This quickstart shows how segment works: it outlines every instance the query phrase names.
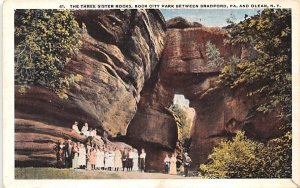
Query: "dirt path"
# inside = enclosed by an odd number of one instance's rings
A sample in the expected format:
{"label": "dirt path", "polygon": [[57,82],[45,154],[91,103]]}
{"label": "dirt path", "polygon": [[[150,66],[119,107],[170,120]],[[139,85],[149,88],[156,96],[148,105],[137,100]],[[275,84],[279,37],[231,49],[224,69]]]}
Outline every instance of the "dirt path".
{"label": "dirt path", "polygon": [[[86,170],[72,169],[68,169],[46,168],[35,168],[29,167],[31,168],[15,168],[15,178],[18,179],[182,179],[187,178],[179,175],[172,175],[160,173],[155,173],[129,172],[117,171],[119,172],[111,171]],[[189,178],[198,178],[196,177],[186,177]]]}

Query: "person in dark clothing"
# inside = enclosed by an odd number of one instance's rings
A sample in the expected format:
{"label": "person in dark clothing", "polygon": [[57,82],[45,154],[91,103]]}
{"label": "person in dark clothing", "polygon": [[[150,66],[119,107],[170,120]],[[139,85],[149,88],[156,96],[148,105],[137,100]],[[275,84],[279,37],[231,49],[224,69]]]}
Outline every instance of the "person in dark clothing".
{"label": "person in dark clothing", "polygon": [[167,153],[166,156],[164,160],[164,166],[166,175],[167,174],[169,173],[170,165],[170,159]]}
{"label": "person in dark clothing", "polygon": [[127,160],[128,162],[127,167],[127,171],[132,171],[133,165],[133,158],[134,152],[133,154],[133,149],[131,149],[133,148],[129,149],[128,159]]}
{"label": "person in dark clothing", "polygon": [[142,148],[140,156],[140,166],[141,172],[144,172],[145,171],[146,163],[146,159],[145,161],[146,157],[146,153],[144,148]]}
{"label": "person in dark clothing", "polygon": [[177,158],[176,164],[176,168],[179,169],[181,167],[182,163],[182,159],[181,155],[177,155],[176,159]]}
{"label": "person in dark clothing", "polygon": [[127,166],[128,160],[128,156],[129,158],[127,148],[125,148],[122,152],[122,163],[123,171],[126,169],[124,168],[128,169],[128,164]]}
{"label": "person in dark clothing", "polygon": [[192,161],[190,157],[189,158],[188,153],[185,153],[183,157],[184,172],[184,176],[187,177],[188,177],[188,172]]}
{"label": "person in dark clothing", "polygon": [[58,142],[55,146],[54,149],[56,152],[57,162],[56,166],[59,168],[64,168],[65,166],[65,157],[64,153],[65,149],[64,141],[62,141]]}
{"label": "person in dark clothing", "polygon": [[67,168],[71,168],[72,166],[72,149],[73,145],[71,140],[69,139],[68,139],[65,145],[64,151],[65,159],[65,167]]}

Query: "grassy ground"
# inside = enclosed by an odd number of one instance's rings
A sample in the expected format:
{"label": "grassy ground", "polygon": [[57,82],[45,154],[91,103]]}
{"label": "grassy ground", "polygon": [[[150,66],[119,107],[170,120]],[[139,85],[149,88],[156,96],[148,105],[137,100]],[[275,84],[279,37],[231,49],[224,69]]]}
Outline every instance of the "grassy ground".
{"label": "grassy ground", "polygon": [[184,178],[184,177],[177,175],[172,175],[160,173],[152,173],[130,172],[126,172],[104,171],[93,171],[81,170],[49,168],[35,168],[29,167],[31,168],[15,168],[15,178],[18,179],[173,179]]}

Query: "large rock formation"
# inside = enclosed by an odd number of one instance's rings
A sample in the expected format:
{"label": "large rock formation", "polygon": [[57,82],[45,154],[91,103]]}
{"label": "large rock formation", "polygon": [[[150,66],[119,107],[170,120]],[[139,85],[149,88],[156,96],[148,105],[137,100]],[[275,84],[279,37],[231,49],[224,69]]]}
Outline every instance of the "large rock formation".
{"label": "large rock formation", "polygon": [[251,117],[251,110],[258,101],[248,99],[243,88],[232,90],[221,88],[217,84],[219,68],[207,66],[206,45],[208,41],[217,46],[225,59],[233,55],[242,56],[246,54],[239,46],[227,47],[223,46],[223,40],[226,36],[226,32],[220,28],[192,27],[184,22],[169,22],[169,25],[182,29],[169,29],[164,44],[166,23],[160,12],[156,10],[101,10],[91,11],[75,11],[76,18],[81,25],[85,24],[88,32],[83,35],[83,45],[79,53],[65,66],[65,72],[69,74],[79,74],[83,75],[83,80],[71,86],[68,99],[61,99],[51,91],[40,87],[32,87],[24,94],[18,92],[19,86],[16,86],[15,105],[16,165],[52,165],[55,160],[55,154],[52,149],[55,142],[63,138],[69,138],[79,141],[83,141],[81,137],[69,131],[75,119],[81,124],[88,122],[90,126],[98,128],[100,133],[107,132],[110,136],[127,135],[119,139],[139,149],[145,148],[147,153],[146,165],[148,170],[162,170],[165,154],[175,150],[177,139],[177,124],[171,112],[167,109],[172,103],[174,94],[183,94],[190,102],[190,106],[194,108],[196,113],[194,123],[191,132],[191,154],[194,168],[206,161],[213,148],[221,139],[232,137],[236,131],[242,129],[246,130],[247,135],[257,139],[268,139],[279,134],[278,130],[279,122],[275,117],[276,113]]}
{"label": "large rock formation", "polygon": [[[44,125],[57,127],[51,131],[56,133],[58,137],[65,138],[60,135],[60,131],[66,128],[70,129],[75,120],[80,123],[79,129],[84,122],[88,122],[91,127],[98,128],[101,135],[104,131],[110,136],[114,136],[119,133],[125,135],[127,127],[129,123],[135,114],[140,97],[140,93],[146,81],[150,78],[152,72],[158,64],[163,48],[165,32],[165,22],[160,12],[156,10],[90,10],[86,11],[75,11],[76,18],[81,25],[85,24],[87,31],[83,36],[83,44],[79,52],[66,66],[64,70],[66,74],[80,74],[84,78],[79,82],[71,86],[68,99],[61,99],[54,93],[44,88],[32,86],[25,94],[18,92],[20,86],[16,86],[15,101],[15,119],[31,120],[25,125],[21,125],[16,122],[15,130],[17,135],[16,146],[16,164],[27,160],[29,155],[39,154],[36,148],[28,145],[36,146],[50,153],[52,143],[49,135],[54,135],[45,131],[36,133],[34,128],[30,128],[34,122],[39,122]],[[20,146],[20,140],[26,140],[30,133],[30,140],[24,142]],[[72,134],[67,136],[76,140],[77,138]],[[36,166],[42,161],[36,159]],[[35,145],[36,141],[40,145]],[[19,154],[23,156],[19,158]]]}
{"label": "large rock formation", "polygon": [[[141,99],[138,106],[138,110],[128,128],[127,136],[133,145],[137,147],[148,146],[148,167],[162,170],[163,167],[159,161],[163,161],[166,152],[171,152],[175,149],[177,138],[177,126],[171,114],[164,108],[171,106],[174,94],[184,94],[186,98],[190,100],[190,106],[194,108],[196,112],[195,122],[191,131],[191,155],[193,162],[193,166],[197,168],[200,163],[206,162],[208,154],[212,152],[213,147],[224,138],[229,138],[233,136],[236,130],[246,129],[250,136],[258,138],[269,138],[277,134],[279,123],[274,119],[275,115],[270,115],[267,119],[263,119],[257,115],[255,119],[249,117],[251,111],[256,101],[250,101],[246,95],[242,88],[235,91],[219,87],[217,83],[219,71],[218,67],[211,67],[207,65],[206,48],[205,44],[209,41],[217,46],[226,60],[233,55],[242,56],[242,48],[238,46],[232,47],[225,47],[222,40],[226,37],[226,32],[219,28],[215,28],[197,27],[199,28],[169,29],[167,35],[167,39],[162,57],[161,63],[149,81],[145,86],[141,93]],[[264,126],[263,130],[273,130],[262,134],[259,127]],[[157,146],[152,148],[149,145]],[[156,159],[156,163],[152,162]]]}

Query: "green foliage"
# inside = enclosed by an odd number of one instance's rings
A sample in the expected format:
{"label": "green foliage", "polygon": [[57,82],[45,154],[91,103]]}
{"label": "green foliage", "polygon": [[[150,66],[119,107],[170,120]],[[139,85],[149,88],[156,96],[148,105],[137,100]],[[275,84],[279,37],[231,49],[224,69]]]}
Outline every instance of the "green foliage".
{"label": "green foliage", "polygon": [[176,121],[177,121],[178,133],[178,140],[182,143],[185,148],[184,148],[186,151],[189,150],[190,134],[190,128],[191,122],[188,120],[186,112],[182,109],[176,104],[169,107],[169,108],[172,112],[175,117]]}
{"label": "green foliage", "polygon": [[200,172],[203,177],[208,178],[291,178],[292,173],[291,168],[291,133],[289,132],[285,135],[279,138],[270,141],[266,144],[255,142],[248,139],[244,136],[244,132],[238,132],[235,138],[231,141],[222,141],[218,146],[214,148],[213,153],[209,155],[208,159],[211,161],[207,164],[200,164]]}
{"label": "green foliage", "polygon": [[259,99],[260,103],[256,107],[256,112],[261,112],[265,113],[277,107],[283,113],[279,116],[283,122],[283,127],[286,134],[279,138],[271,140],[265,144],[249,140],[245,137],[243,132],[238,132],[233,141],[222,141],[218,146],[214,148],[213,153],[208,157],[209,163],[200,165],[200,171],[203,176],[209,178],[291,178],[292,173],[291,166],[292,157],[291,116],[291,58],[291,12],[287,9],[267,9],[260,12],[256,15],[237,24],[230,22],[230,26],[227,27],[229,34],[229,39],[225,40],[225,45],[241,45],[250,52],[254,52],[242,59],[237,57],[232,57],[228,60],[220,61],[221,55],[215,47],[210,47],[209,52],[214,55],[208,57],[213,59],[222,69],[219,77],[221,86],[226,86],[232,88],[237,88],[242,87],[247,89],[247,94],[251,98]]}
{"label": "green foliage", "polygon": [[37,10],[29,9],[24,10],[19,9],[15,11],[15,84],[24,85],[28,86],[33,85],[38,85],[52,90],[64,98],[66,97],[66,92],[71,81],[78,80],[81,75],[65,75],[61,73],[65,65],[70,59],[70,57],[78,51],[81,44],[81,31],[82,31],[69,10],[63,10],[41,9]]}
{"label": "green foliage", "polygon": [[217,47],[209,41],[206,44],[206,55],[208,59],[208,66],[212,67],[214,66],[219,67],[224,64],[224,59],[221,55]]}
{"label": "green foliage", "polygon": [[277,107],[281,108],[283,113],[279,116],[284,120],[285,128],[290,131],[291,127],[291,77],[291,11],[287,9],[278,9],[274,10],[270,9],[265,9],[256,15],[230,27],[229,32],[230,38],[224,41],[228,45],[243,45],[249,50],[254,50],[256,54],[255,57],[242,59],[238,60],[234,63],[227,63],[225,62],[220,75],[220,84],[234,88],[242,86],[248,89],[248,96],[252,97],[261,98],[268,97],[268,100],[266,100],[257,106],[256,110],[265,113]]}

